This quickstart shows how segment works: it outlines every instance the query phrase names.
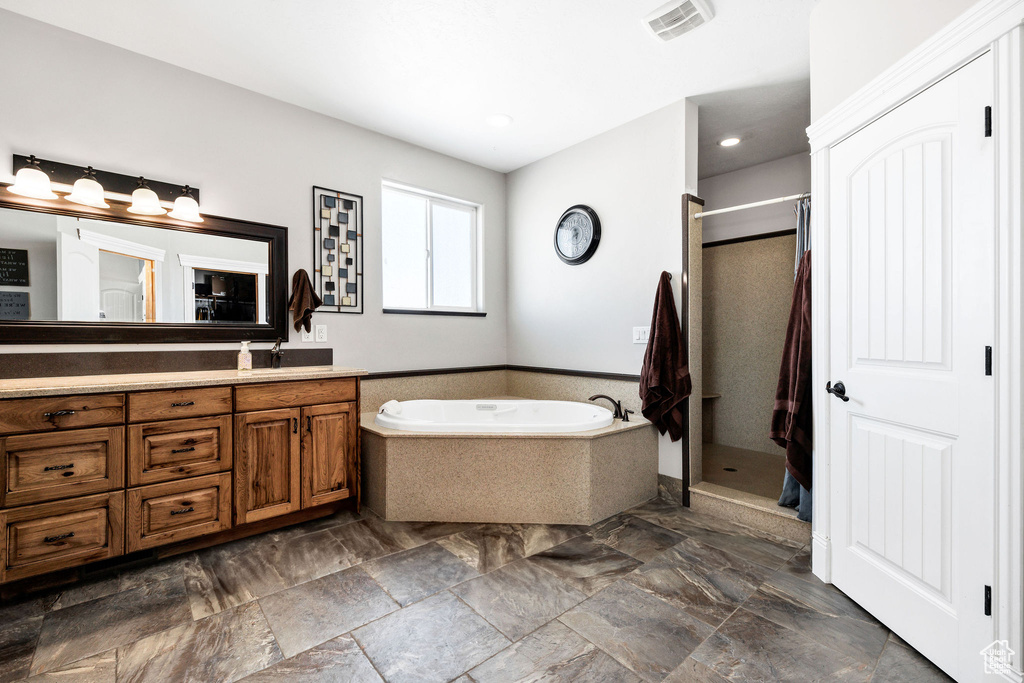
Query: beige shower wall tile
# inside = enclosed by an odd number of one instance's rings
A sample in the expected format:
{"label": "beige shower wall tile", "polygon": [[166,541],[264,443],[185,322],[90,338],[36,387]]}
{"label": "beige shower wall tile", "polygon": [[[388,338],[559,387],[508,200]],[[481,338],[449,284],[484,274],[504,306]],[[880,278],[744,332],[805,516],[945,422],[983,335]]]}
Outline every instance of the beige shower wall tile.
{"label": "beige shower wall tile", "polygon": [[361,386],[360,412],[376,411],[389,400],[406,400],[429,399],[458,400],[475,399],[508,394],[505,369],[491,371],[473,372],[378,379],[363,379]]}
{"label": "beige shower wall tile", "polygon": [[758,451],[774,452],[776,448],[769,439],[768,435],[792,298],[795,236],[782,236],[703,249],[704,273],[703,303],[704,307],[703,344],[704,387],[707,392],[722,394],[714,403],[714,443]]}

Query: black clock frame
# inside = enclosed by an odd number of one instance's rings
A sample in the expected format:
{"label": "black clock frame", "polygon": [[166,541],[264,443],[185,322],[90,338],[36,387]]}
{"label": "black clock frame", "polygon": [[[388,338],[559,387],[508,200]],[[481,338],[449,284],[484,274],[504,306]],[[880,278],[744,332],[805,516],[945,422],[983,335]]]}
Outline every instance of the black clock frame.
{"label": "black clock frame", "polygon": [[[556,224],[553,241],[556,254],[563,262],[569,265],[579,265],[589,260],[597,250],[601,235],[601,225],[597,214],[592,208],[586,205],[579,204],[570,207],[561,215]],[[558,247],[558,232],[564,220],[569,216],[577,213],[583,213],[591,220],[593,227],[593,236],[590,244],[585,252],[576,258],[570,258],[564,255]]]}

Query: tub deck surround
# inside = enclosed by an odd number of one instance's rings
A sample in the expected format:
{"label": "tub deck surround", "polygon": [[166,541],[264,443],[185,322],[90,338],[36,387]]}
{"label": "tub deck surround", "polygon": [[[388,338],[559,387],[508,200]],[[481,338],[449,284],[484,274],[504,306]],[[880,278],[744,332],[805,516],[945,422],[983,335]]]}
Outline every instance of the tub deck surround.
{"label": "tub deck surround", "polygon": [[375,424],[376,412],[365,412],[361,418],[362,436],[363,504],[387,520],[431,522],[579,524],[588,525],[648,500],[658,493],[658,434],[651,423],[635,415],[628,424],[616,419],[610,426],[576,433],[450,433],[395,430]]}
{"label": "tub deck surround", "polygon": [[75,394],[88,394],[246,384],[253,384],[286,381],[359,377],[366,375],[367,370],[338,366],[313,366],[275,369],[256,369],[249,371],[226,370],[152,373],[6,379],[0,381],[0,399],[42,397]]}

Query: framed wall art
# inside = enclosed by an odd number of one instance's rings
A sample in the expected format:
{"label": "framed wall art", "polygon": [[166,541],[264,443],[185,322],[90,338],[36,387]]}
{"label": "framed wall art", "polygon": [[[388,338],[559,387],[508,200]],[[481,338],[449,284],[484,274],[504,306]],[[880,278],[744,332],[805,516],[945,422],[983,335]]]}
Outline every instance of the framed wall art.
{"label": "framed wall art", "polygon": [[363,310],[363,196],[313,186],[314,258],[314,286],[323,303],[318,312],[354,313],[361,314]]}

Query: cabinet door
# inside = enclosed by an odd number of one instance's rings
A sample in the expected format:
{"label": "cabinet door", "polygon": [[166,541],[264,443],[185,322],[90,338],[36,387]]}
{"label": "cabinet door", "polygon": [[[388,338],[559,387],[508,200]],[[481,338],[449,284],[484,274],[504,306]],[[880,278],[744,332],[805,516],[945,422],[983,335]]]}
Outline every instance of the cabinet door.
{"label": "cabinet door", "polygon": [[294,408],[236,414],[235,419],[235,520],[237,524],[244,524],[289,513],[300,509],[300,438],[299,433],[300,409]]}
{"label": "cabinet door", "polygon": [[302,508],[310,507],[347,498],[355,494],[357,490],[357,412],[355,403],[339,403],[302,408]]}

